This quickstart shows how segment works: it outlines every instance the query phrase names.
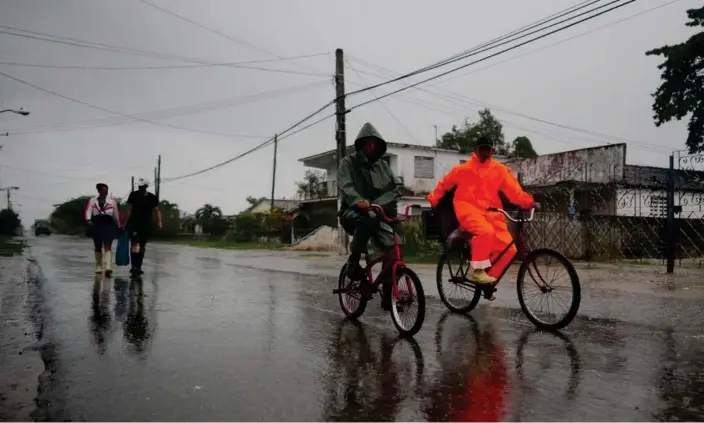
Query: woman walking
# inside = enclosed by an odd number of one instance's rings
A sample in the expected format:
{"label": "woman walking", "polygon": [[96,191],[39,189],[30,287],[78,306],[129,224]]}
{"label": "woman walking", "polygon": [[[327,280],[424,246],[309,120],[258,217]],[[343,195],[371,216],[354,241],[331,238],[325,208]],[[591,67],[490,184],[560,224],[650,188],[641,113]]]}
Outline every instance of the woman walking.
{"label": "woman walking", "polygon": [[107,197],[108,191],[108,186],[103,183],[98,183],[96,187],[98,195],[89,199],[84,213],[86,222],[91,228],[95,254],[95,274],[102,274],[104,271],[106,276],[111,276],[112,272],[111,268],[112,256],[112,244],[117,234],[118,227],[120,226],[120,218],[118,205],[115,200]]}

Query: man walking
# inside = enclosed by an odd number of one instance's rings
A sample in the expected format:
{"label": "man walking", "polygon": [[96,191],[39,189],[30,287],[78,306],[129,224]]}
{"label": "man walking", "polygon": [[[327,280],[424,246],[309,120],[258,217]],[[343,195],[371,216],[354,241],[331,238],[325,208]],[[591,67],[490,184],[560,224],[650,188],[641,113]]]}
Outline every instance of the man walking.
{"label": "man walking", "polygon": [[134,276],[143,274],[142,267],[146,244],[151,237],[153,225],[153,216],[155,215],[158,229],[162,230],[162,217],[158,205],[157,197],[152,193],[147,191],[150,182],[145,178],[139,178],[138,183],[138,190],[131,193],[128,198],[127,203],[127,228],[130,239],[130,252],[131,268],[130,273]]}

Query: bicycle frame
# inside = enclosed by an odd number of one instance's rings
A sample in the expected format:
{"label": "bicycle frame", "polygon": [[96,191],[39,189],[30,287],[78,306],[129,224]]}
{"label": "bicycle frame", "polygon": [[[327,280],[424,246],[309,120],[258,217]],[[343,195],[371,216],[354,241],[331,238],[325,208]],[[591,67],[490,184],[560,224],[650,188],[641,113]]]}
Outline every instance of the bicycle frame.
{"label": "bicycle frame", "polygon": [[[383,275],[390,270],[392,281],[392,294],[398,300],[400,296],[397,284],[397,269],[401,266],[407,266],[402,257],[402,252],[400,247],[398,235],[394,231],[393,238],[394,245],[391,250],[382,253],[376,257],[371,257],[365,253],[365,261],[366,265],[364,270],[368,283],[371,283],[375,289],[381,284]],[[411,208],[419,207],[416,205],[406,205],[404,216],[395,219],[389,218],[385,213],[382,207],[373,204],[370,209],[379,215],[382,221],[388,224],[400,223],[407,219]],[[373,268],[377,263],[382,263],[382,269],[374,280],[371,273]],[[409,292],[414,295],[412,283],[407,281]],[[391,261],[390,269],[384,268],[383,263]]]}
{"label": "bicycle frame", "polygon": [[517,219],[512,218],[508,213],[501,209],[488,207],[486,211],[503,213],[507,218],[517,224],[516,232],[517,232],[515,237],[512,236],[512,240],[496,257],[491,259],[492,262],[498,262],[507,254],[511,247],[516,246],[517,250],[508,265],[503,269],[501,274],[497,277],[497,281],[491,285],[496,286],[507,272],[517,257],[520,257],[522,261],[528,256],[527,247],[523,235],[523,228],[525,223],[531,221],[533,218],[535,210],[533,208],[531,211],[530,217],[526,219],[521,218]]}

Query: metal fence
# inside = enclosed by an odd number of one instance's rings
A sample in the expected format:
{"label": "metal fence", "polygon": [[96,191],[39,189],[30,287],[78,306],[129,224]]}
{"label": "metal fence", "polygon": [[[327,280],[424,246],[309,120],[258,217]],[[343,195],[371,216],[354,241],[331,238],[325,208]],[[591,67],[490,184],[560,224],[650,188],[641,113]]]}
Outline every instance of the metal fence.
{"label": "metal fence", "polygon": [[582,169],[576,170],[574,175],[568,175],[560,182],[545,184],[536,181],[524,187],[544,207],[533,222],[524,228],[529,247],[547,247],[556,249],[572,259],[595,261],[635,260],[666,264],[670,272],[674,266],[704,266],[704,153],[692,155],[676,154],[671,157],[669,167],[651,167],[626,165],[621,176],[608,183],[595,183],[574,176],[589,175]]}

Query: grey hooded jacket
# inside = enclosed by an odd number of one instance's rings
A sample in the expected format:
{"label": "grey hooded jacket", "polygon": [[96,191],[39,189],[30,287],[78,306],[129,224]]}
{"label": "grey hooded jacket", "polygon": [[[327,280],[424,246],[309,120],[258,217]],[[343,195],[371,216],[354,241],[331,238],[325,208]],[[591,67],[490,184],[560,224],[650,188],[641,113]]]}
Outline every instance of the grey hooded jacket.
{"label": "grey hooded jacket", "polygon": [[[396,216],[396,204],[400,196],[400,191],[395,178],[387,162],[381,159],[386,152],[387,148],[386,142],[377,130],[369,123],[365,123],[361,129],[355,141],[355,152],[342,159],[338,171],[338,182],[342,195],[342,204],[340,212],[342,212],[358,201],[366,200],[384,207],[390,216]],[[362,150],[362,146],[365,139],[371,137],[378,140],[378,146],[375,156],[371,157],[366,155]]]}

